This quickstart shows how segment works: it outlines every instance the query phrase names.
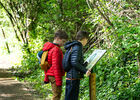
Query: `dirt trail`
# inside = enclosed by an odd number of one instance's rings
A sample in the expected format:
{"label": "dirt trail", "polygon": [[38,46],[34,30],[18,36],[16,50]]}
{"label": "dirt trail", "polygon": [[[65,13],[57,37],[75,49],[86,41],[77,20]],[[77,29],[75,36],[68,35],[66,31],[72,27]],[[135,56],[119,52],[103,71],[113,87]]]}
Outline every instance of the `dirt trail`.
{"label": "dirt trail", "polygon": [[25,88],[24,84],[20,82],[15,80],[12,78],[11,79],[11,74],[7,72],[5,71],[7,70],[1,69],[0,70],[0,100],[37,100],[30,92],[29,94],[29,90],[26,88]]}
{"label": "dirt trail", "polygon": [[25,89],[24,83],[18,82],[20,81],[15,80],[12,78],[12,74],[9,72],[7,72],[7,69],[11,66],[10,63],[9,64],[7,59],[9,58],[4,59],[1,55],[0,60],[0,100],[40,100],[33,96],[33,93],[32,95],[26,87]]}

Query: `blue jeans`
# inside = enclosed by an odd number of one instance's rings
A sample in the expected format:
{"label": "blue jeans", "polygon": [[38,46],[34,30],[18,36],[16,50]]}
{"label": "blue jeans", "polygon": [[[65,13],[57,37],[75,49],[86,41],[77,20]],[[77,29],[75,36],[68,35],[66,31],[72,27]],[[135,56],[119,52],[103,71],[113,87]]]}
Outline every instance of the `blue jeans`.
{"label": "blue jeans", "polygon": [[66,85],[65,96],[65,100],[78,100],[79,92],[79,90],[80,80],[66,80]]}

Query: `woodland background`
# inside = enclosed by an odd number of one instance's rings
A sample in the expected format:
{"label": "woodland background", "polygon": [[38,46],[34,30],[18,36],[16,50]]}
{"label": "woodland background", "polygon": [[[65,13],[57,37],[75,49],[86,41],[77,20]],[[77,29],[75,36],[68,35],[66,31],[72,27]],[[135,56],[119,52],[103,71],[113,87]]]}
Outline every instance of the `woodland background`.
{"label": "woodland background", "polygon": [[[96,92],[97,100],[140,100],[140,1],[138,0],[0,0],[0,55],[12,55],[11,59],[13,59],[16,63],[11,70],[16,77],[20,80],[30,83],[30,88],[34,88],[36,90],[34,92],[38,94],[43,98],[50,98],[52,95],[51,91],[50,84],[43,85],[44,72],[40,68],[36,55],[46,41],[53,41],[54,32],[59,29],[65,30],[69,36],[69,41],[74,40],[76,35],[77,31],[81,30],[85,30],[91,33],[90,38],[88,43],[84,49],[84,53],[85,59],[92,53],[94,49],[105,49],[108,51],[104,56],[96,65],[93,70],[96,74]],[[89,79],[85,77],[81,82],[80,91],[80,100],[89,100]],[[62,98],[64,97],[65,85],[65,78],[63,79],[63,83],[64,81]],[[62,48],[64,53],[66,51]]]}

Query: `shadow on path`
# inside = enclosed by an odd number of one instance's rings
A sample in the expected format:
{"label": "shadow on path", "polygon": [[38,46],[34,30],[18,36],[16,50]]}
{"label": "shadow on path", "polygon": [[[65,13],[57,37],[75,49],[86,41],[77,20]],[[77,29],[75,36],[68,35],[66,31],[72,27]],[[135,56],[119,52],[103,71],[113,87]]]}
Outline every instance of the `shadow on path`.
{"label": "shadow on path", "polygon": [[0,100],[38,100],[40,99],[35,99],[35,97],[31,96],[33,95],[29,93],[28,89],[24,87],[24,84],[20,82],[15,80],[12,78],[12,74],[5,69],[0,69]]}

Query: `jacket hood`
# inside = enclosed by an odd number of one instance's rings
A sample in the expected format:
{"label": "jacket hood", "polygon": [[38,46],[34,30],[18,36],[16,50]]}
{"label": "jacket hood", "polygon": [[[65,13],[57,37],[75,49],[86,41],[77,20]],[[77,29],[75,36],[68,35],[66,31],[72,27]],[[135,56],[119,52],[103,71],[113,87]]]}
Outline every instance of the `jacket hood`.
{"label": "jacket hood", "polygon": [[67,42],[66,43],[64,46],[64,47],[66,50],[70,48],[74,45],[78,45],[82,46],[82,44],[78,41],[74,40],[76,41],[69,42],[71,41]]}
{"label": "jacket hood", "polygon": [[49,42],[47,42],[44,44],[43,51],[51,50],[49,49],[51,49],[57,45],[58,47],[59,45]]}

